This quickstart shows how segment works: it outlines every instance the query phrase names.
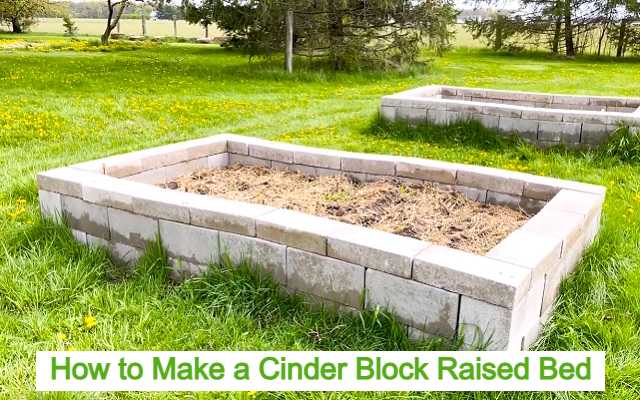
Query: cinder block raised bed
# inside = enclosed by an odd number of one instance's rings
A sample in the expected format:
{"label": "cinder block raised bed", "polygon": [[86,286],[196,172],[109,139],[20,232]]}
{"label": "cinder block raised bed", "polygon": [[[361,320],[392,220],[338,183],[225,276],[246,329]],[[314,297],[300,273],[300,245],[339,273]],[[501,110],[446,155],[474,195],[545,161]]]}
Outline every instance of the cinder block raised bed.
{"label": "cinder block raised bed", "polygon": [[478,121],[487,128],[495,129],[506,134],[515,134],[532,143],[542,147],[564,144],[573,147],[593,147],[606,141],[610,134],[621,126],[640,127],[640,98],[565,95],[432,85],[382,97],[380,110],[382,117],[390,121],[403,120],[413,124],[428,122],[443,125],[471,119]]}
{"label": "cinder block raised bed", "polygon": [[[447,337],[463,334],[469,344],[490,340],[491,349],[527,349],[550,313],[561,279],[574,269],[580,257],[598,231],[605,191],[603,187],[496,169],[414,158],[343,152],[272,142],[234,135],[216,136],[115,156],[43,172],[37,176],[42,214],[63,219],[81,243],[106,247],[117,261],[135,263],[148,242],[159,236],[170,257],[177,278],[203,272],[226,254],[235,262],[250,258],[290,291],[300,293],[315,301],[349,310],[380,306],[393,311],[413,336],[436,335]],[[231,163],[255,164],[301,171],[307,174],[347,174],[367,181],[387,176],[414,182],[429,182],[460,192],[477,201],[504,204],[536,214],[483,256],[397,235],[298,212],[166,189],[157,185],[198,169],[223,167]]]}

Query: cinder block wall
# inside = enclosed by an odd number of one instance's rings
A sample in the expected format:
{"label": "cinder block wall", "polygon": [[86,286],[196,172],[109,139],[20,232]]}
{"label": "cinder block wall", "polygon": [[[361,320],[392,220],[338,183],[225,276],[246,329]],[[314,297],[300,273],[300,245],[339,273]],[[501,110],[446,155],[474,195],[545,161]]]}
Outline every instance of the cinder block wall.
{"label": "cinder block wall", "polygon": [[514,134],[537,146],[544,147],[562,144],[572,147],[594,147],[606,141],[611,133],[621,126],[640,127],[640,98],[588,96],[578,96],[467,88],[436,85],[407,91],[382,98],[380,112],[382,117],[390,121],[403,120],[413,124],[428,122],[441,125],[445,125],[467,120],[476,120],[486,127],[508,135]]}
{"label": "cinder block wall", "polygon": [[[604,192],[601,187],[507,171],[421,159],[344,152],[284,144],[233,135],[218,136],[150,149],[47,171],[37,175],[42,214],[65,221],[79,241],[90,246],[105,246],[118,262],[135,264],[149,242],[159,236],[170,258],[175,279],[202,273],[226,255],[236,264],[248,258],[268,272],[290,292],[302,294],[315,303],[334,306],[346,312],[381,306],[395,313],[413,338],[429,335],[448,337],[464,334],[469,346],[475,341],[490,339],[492,349],[524,349],[536,338],[539,328],[549,315],[562,278],[574,268],[582,252],[597,232]],[[388,175],[413,182],[429,182],[460,191],[477,200],[527,207],[536,215],[484,257],[401,236],[297,212],[160,188],[160,184],[203,167],[216,168],[235,163],[285,168],[311,174],[347,174],[367,181]]]}

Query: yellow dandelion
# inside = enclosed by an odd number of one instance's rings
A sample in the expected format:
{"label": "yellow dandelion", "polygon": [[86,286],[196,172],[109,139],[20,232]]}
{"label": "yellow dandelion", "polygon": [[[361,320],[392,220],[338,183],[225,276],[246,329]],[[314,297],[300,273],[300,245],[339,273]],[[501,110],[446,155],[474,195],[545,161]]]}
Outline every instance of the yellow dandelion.
{"label": "yellow dandelion", "polygon": [[88,330],[89,330],[96,326],[97,322],[95,317],[92,314],[88,313],[90,314],[86,314],[83,318],[83,327]]}
{"label": "yellow dandelion", "polygon": [[68,341],[68,337],[65,333],[61,332],[58,332],[56,335],[56,339],[60,341],[64,342]]}

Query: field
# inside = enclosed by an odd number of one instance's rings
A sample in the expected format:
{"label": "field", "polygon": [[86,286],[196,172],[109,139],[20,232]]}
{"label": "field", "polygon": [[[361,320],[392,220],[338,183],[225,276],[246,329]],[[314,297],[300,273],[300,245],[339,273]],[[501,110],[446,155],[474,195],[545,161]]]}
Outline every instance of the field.
{"label": "field", "polygon": [[[458,348],[456,343],[437,342],[410,343],[389,316],[370,311],[357,318],[309,308],[298,299],[284,298],[269,281],[240,270],[221,272],[178,286],[167,283],[163,251],[152,247],[132,275],[113,267],[104,253],[77,246],[67,231],[40,219],[34,176],[39,170],[226,131],[288,142],[348,150],[406,155],[499,167],[605,185],[608,190],[601,233],[575,272],[564,284],[556,311],[535,348],[547,350],[607,350],[607,392],[603,394],[475,394],[395,393],[395,398],[563,398],[640,399],[640,166],[599,152],[571,153],[558,149],[543,151],[499,137],[471,123],[446,128],[424,127],[415,131],[378,122],[376,109],[381,95],[432,83],[583,94],[636,95],[640,92],[640,62],[631,59],[621,63],[589,58],[566,60],[533,53],[505,56],[478,49],[459,49],[407,73],[335,73],[313,70],[296,59],[297,72],[289,76],[281,71],[281,60],[254,60],[218,47],[180,44],[72,51],[50,48],[0,51],[0,269],[0,396],[8,398],[33,397],[35,351],[60,349],[97,350],[177,350],[266,349],[378,350]],[[281,398],[386,398],[382,393],[291,393],[274,396]],[[53,398],[113,398],[108,395],[70,394]],[[249,398],[252,393],[217,394],[226,398]],[[196,397],[158,393],[151,398]],[[142,393],[131,393],[117,398],[149,398]],[[11,42],[15,37],[3,35],[0,42]],[[258,399],[272,396],[259,392]]]}
{"label": "field", "polygon": [[[106,25],[106,19],[74,19],[80,35],[98,36],[103,33]],[[62,18],[39,18],[37,24],[31,27],[31,31],[35,33],[55,33],[60,34],[65,32],[62,22]],[[174,36],[173,21],[167,20],[146,20],[147,35],[152,36]],[[205,30],[199,25],[192,25],[183,20],[177,20],[177,29],[178,37],[193,38],[205,37]],[[142,22],[138,19],[122,19],[120,23],[120,32],[125,34],[134,35],[142,35]],[[209,32],[210,37],[222,36],[222,33],[218,31],[215,27],[210,27]]]}

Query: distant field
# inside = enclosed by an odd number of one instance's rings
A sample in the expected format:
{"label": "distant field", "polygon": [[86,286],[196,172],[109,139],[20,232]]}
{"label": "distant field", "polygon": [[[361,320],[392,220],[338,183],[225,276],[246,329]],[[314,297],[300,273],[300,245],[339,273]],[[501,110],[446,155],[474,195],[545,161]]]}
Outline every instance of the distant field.
{"label": "distant field", "polygon": [[[104,31],[106,24],[106,19],[74,19],[75,22],[79,29],[78,33],[84,35],[101,35]],[[152,36],[174,36],[173,21],[167,20],[146,20],[147,35]],[[64,33],[64,29],[61,18],[40,18],[37,24],[31,28],[31,32],[42,33]],[[177,23],[177,32],[179,37],[205,37],[204,30],[200,25],[192,25],[180,19]],[[141,20],[123,19],[120,24],[121,33],[133,35],[142,35],[142,26]],[[209,32],[209,37],[222,36],[222,32],[214,27],[210,27]]]}

